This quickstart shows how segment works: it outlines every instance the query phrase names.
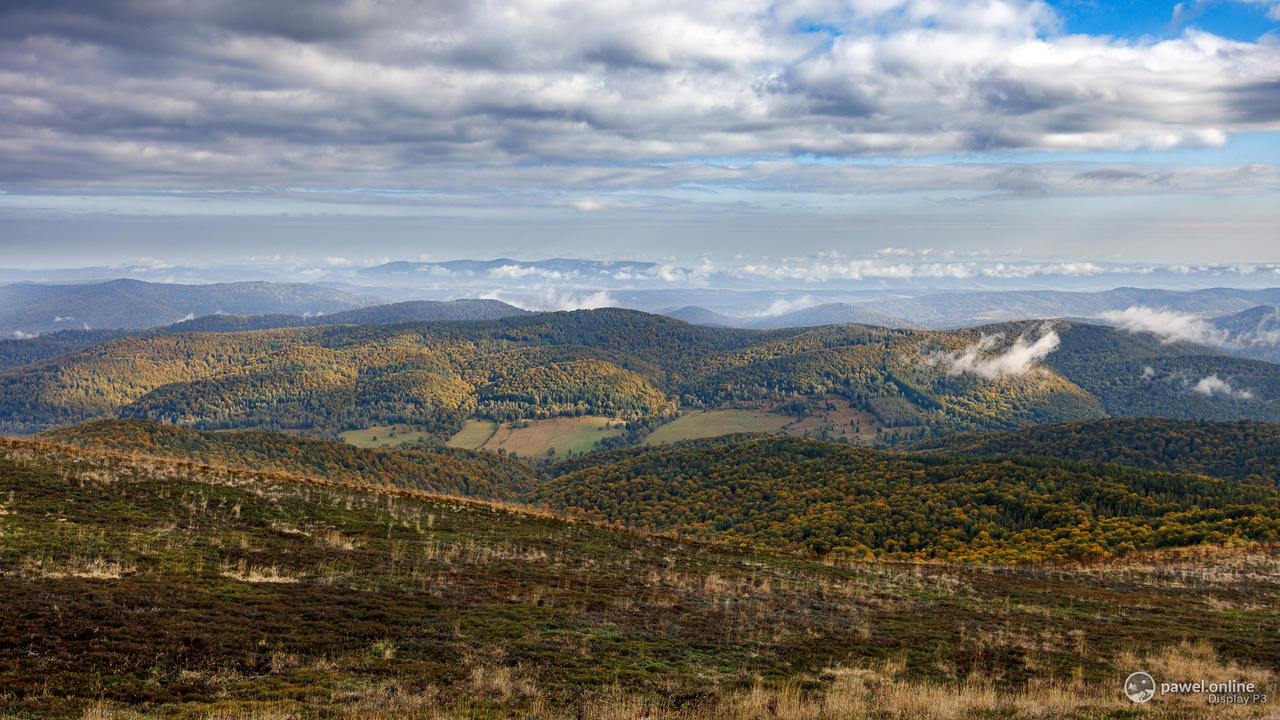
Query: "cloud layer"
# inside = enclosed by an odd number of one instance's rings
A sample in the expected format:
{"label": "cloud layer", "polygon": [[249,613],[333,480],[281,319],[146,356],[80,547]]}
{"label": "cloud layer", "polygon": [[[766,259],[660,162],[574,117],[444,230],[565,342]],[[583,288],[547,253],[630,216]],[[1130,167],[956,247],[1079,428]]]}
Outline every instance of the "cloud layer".
{"label": "cloud layer", "polygon": [[[1142,41],[1064,34],[1051,7],[1032,0],[797,0],[696,3],[657,0],[605,4],[586,0],[281,2],[148,0],[15,0],[0,13],[0,182],[20,186],[161,184],[242,189],[260,185],[428,184],[443,191],[499,181],[541,189],[544,162],[578,167],[553,184],[590,188],[663,186],[765,175],[825,190],[962,187],[994,192],[1111,192],[1158,184],[1252,183],[1273,170],[1241,168],[1150,172],[1131,168],[1074,169],[903,167],[884,173],[853,167],[796,165],[805,156],[917,155],[985,150],[1095,150],[1221,146],[1233,132],[1280,129],[1280,43],[1234,41],[1192,30],[1170,40]],[[587,212],[644,201],[583,195],[562,203]],[[706,158],[782,158],[781,162],[708,162]]]}

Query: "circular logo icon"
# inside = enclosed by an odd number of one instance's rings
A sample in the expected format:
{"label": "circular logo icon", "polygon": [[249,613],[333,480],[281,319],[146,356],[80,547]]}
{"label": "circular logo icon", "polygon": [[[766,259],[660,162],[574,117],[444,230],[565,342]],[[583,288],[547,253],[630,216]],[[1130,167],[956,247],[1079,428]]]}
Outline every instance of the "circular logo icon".
{"label": "circular logo icon", "polygon": [[1133,672],[1126,680],[1124,684],[1124,692],[1129,699],[1136,703],[1144,703],[1150,700],[1155,695],[1156,685],[1154,679],[1147,672]]}

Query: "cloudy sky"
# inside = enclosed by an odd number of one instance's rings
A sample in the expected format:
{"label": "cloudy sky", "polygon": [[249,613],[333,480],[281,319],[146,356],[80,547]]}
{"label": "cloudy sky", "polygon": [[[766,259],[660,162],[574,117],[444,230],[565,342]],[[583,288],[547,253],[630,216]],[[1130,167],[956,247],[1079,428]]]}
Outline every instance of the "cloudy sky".
{"label": "cloudy sky", "polygon": [[707,4],[681,0],[83,0],[6,0],[0,11],[0,267],[68,266],[149,260],[176,263],[411,259],[468,257],[737,258],[745,263],[786,256],[873,257],[887,247],[968,257],[1180,263],[1277,261],[1280,226],[1280,0],[1057,0],[739,0]]}

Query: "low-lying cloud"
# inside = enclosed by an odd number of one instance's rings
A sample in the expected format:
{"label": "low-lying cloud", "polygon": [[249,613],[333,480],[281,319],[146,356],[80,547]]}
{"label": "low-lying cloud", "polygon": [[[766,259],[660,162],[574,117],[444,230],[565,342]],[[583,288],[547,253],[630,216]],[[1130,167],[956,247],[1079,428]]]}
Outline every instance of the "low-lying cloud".
{"label": "low-lying cloud", "polygon": [[977,342],[967,347],[961,352],[945,356],[942,360],[948,367],[948,375],[970,374],[989,379],[997,379],[1025,375],[1036,370],[1038,363],[1059,347],[1061,338],[1047,322],[1039,328],[1040,337],[1032,341],[1027,333],[1022,333],[1005,352],[991,354],[1001,339],[1001,335],[985,335]]}
{"label": "low-lying cloud", "polygon": [[1227,342],[1229,334],[1213,327],[1206,319],[1193,315],[1176,311],[1159,309],[1143,306],[1132,306],[1123,310],[1100,312],[1099,317],[1113,323],[1130,332],[1147,332],[1160,335],[1168,341],[1180,340],[1209,345],[1221,345]]}
{"label": "low-lying cloud", "polygon": [[1181,340],[1219,348],[1230,351],[1273,350],[1280,346],[1280,308],[1259,315],[1255,324],[1242,326],[1238,324],[1231,329],[1217,326],[1214,320],[1178,311],[1152,308],[1144,306],[1132,306],[1124,310],[1099,313],[1099,317],[1131,332],[1148,332],[1162,336],[1166,341]]}
{"label": "low-lying cloud", "polygon": [[1192,391],[1207,397],[1222,396],[1246,400],[1255,398],[1251,391],[1244,389],[1235,389],[1229,383],[1214,373],[1201,379],[1192,387]]}
{"label": "low-lying cloud", "polygon": [[491,293],[486,297],[502,301],[525,310],[545,312],[596,309],[606,307],[617,307],[619,303],[607,291],[581,292],[548,288],[544,288],[533,292],[516,296],[499,292]]}

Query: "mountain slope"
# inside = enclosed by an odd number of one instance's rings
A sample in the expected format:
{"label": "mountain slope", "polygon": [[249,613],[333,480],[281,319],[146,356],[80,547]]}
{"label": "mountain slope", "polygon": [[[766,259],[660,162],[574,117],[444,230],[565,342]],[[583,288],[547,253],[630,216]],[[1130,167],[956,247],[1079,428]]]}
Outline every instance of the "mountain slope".
{"label": "mountain slope", "polygon": [[[1136,664],[1160,675],[1194,663],[1210,682],[1242,676],[1268,684],[1280,649],[1276,555],[1262,547],[1137,557],[1132,565],[1027,569],[868,564],[835,567],[784,557],[642,535],[457,499],[331,486],[305,480],[0,440],[0,598],[0,684],[5,715],[43,718],[300,717],[457,720],[480,717],[716,719],[777,717],[913,719],[942,706],[1000,718],[1047,706],[1086,719],[1132,713],[1115,685]],[[1215,708],[1190,702],[1164,705],[1167,717],[1208,718]]]}

